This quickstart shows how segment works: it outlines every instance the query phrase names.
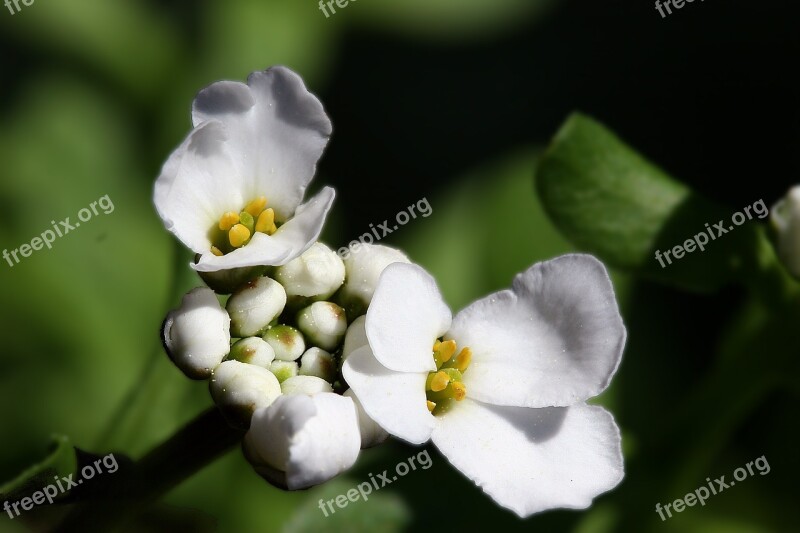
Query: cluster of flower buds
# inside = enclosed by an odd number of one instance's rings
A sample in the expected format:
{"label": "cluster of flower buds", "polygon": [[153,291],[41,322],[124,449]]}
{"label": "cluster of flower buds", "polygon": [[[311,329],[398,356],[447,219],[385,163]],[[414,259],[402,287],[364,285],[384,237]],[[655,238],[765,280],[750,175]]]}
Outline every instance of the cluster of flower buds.
{"label": "cluster of flower buds", "polygon": [[[186,294],[180,307],[170,312],[163,325],[163,343],[172,361],[189,378],[208,381],[212,398],[232,426],[249,430],[244,442],[245,454],[260,474],[276,485],[292,489],[305,488],[325,481],[354,465],[359,450],[385,441],[387,434],[368,417],[341,378],[341,364],[349,354],[367,344],[363,313],[368,307],[381,272],[392,262],[410,262],[400,251],[381,245],[363,245],[344,261],[327,246],[317,241],[306,252],[284,265],[270,268],[239,286],[229,295],[215,293],[211,288],[196,288]],[[363,311],[357,315],[347,313],[342,306]]]}

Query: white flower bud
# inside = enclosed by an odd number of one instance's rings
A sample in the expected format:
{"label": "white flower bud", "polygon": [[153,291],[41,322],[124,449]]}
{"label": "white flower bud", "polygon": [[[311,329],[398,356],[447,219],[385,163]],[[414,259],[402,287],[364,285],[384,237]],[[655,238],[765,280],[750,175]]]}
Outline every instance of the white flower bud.
{"label": "white flower bud", "polygon": [[275,353],[270,344],[265,341],[260,337],[249,337],[237,341],[231,348],[229,359],[234,359],[238,361],[268,369],[275,358]]}
{"label": "white flower bud", "polygon": [[348,389],[342,396],[351,398],[357,408],[359,428],[361,437],[361,448],[364,449],[372,447],[382,443],[388,438],[389,434],[372,419],[367,414],[352,389]]}
{"label": "white flower bud", "polygon": [[245,455],[260,475],[277,486],[291,490],[305,489],[325,482],[352,467],[359,455],[360,441],[356,408],[352,400],[332,393],[322,393],[312,396],[302,394],[282,395],[270,407],[256,411],[249,431],[244,438],[243,447]]}
{"label": "white flower bud", "polygon": [[272,327],[263,335],[263,339],[273,348],[275,355],[275,359],[283,361],[294,361],[300,358],[304,352],[306,347],[303,335],[296,329],[290,326],[284,325],[278,325]]}
{"label": "white flower bud", "polygon": [[[266,266],[256,266],[254,267],[246,267],[222,270],[211,272],[198,271],[197,273],[208,286],[218,294],[230,294],[242,285],[263,275],[266,270]],[[200,254],[195,257],[195,263],[199,260]]]}
{"label": "white flower bud", "polygon": [[337,305],[330,302],[315,302],[298,313],[297,322],[298,326],[312,344],[329,351],[335,350],[340,343],[347,329],[347,323],[345,311]]}
{"label": "white flower bud", "polygon": [[281,387],[275,375],[265,368],[236,361],[225,361],[216,368],[210,381],[210,391],[213,399],[229,421],[240,427],[249,427],[250,421],[255,410],[270,406],[277,397],[281,395]]}
{"label": "white flower bud", "polygon": [[247,283],[236,291],[229,299],[226,306],[231,318],[231,334],[236,337],[249,337],[254,336],[263,330],[276,318],[280,315],[286,305],[286,294],[284,288],[277,282],[268,277],[262,277]]}
{"label": "white flower bud", "polygon": [[328,352],[317,347],[312,347],[305,352],[301,358],[299,374],[303,376],[314,376],[322,379],[328,382],[333,382],[336,376],[336,365],[333,356]]}
{"label": "white flower bud", "polygon": [[179,308],[170,312],[165,319],[162,330],[162,339],[167,352],[175,365],[189,377],[193,379],[207,379],[230,351],[230,319],[228,314],[220,305],[214,292],[207,288],[196,288],[185,295]]}
{"label": "white flower bud", "polygon": [[382,245],[374,244],[360,244],[348,254],[344,260],[346,271],[346,277],[345,282],[340,291],[339,300],[348,312],[348,316],[351,320],[365,313],[374,293],[380,275],[387,266],[395,262],[410,263],[408,257],[399,250]]}
{"label": "white flower bud", "polygon": [[342,353],[342,362],[346,360],[351,353],[360,348],[369,344],[366,333],[366,315],[362,315],[355,319],[348,328],[345,337]]}
{"label": "white flower bud", "polygon": [[787,270],[796,278],[800,278],[800,185],[791,188],[785,197],[775,204],[771,211],[771,221],[777,236],[777,252]]}
{"label": "white flower bud", "polygon": [[313,395],[324,392],[333,393],[332,386],[326,381],[315,376],[299,375],[288,379],[281,383],[281,389],[282,393],[287,395],[292,394],[302,394]]}
{"label": "white flower bud", "polygon": [[299,368],[297,363],[293,361],[288,361],[275,360],[271,364],[269,369],[276,377],[280,383],[298,375],[299,373]]}
{"label": "white flower bud", "polygon": [[317,242],[308,249],[305,253],[275,270],[275,279],[283,285],[288,297],[299,296],[324,300],[333,294],[344,282],[345,274],[344,264],[337,254],[324,244]]}

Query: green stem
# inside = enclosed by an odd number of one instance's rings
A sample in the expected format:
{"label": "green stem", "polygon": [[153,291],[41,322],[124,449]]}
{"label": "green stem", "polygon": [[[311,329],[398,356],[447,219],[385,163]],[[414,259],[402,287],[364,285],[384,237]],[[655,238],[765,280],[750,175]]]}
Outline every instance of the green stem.
{"label": "green stem", "polygon": [[110,478],[102,499],[88,501],[77,504],[61,525],[58,531],[107,531],[134,517],[169,491],[218,458],[241,441],[244,433],[230,427],[215,407],[201,414],[167,441],[153,450],[126,470],[122,470]]}

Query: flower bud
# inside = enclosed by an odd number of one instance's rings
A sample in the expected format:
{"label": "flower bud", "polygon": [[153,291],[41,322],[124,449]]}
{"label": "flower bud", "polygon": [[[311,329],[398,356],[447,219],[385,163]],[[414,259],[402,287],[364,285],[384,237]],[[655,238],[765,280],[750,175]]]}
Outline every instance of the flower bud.
{"label": "flower bud", "polygon": [[337,305],[330,302],[316,302],[298,313],[297,322],[298,326],[312,344],[329,351],[335,350],[340,343],[347,329],[347,324],[345,311]]}
{"label": "flower bud", "polygon": [[193,379],[207,379],[215,368],[221,363],[230,350],[230,319],[228,314],[220,305],[214,292],[207,288],[196,288],[185,295],[179,308],[170,312],[165,319],[162,330],[162,341],[169,356],[174,363],[184,374]]}
{"label": "flower bud", "polygon": [[[252,267],[245,267],[209,272],[197,271],[200,277],[212,290],[219,294],[230,294],[246,283],[255,279],[261,276],[266,272],[267,268],[263,266],[256,266]],[[194,261],[199,260],[199,253]]]}
{"label": "flower bud", "polygon": [[357,413],[353,400],[331,393],[322,393],[312,396],[303,394],[281,395],[270,407],[256,411],[253,417],[251,426],[243,441],[243,448],[245,455],[257,472],[274,485],[291,490],[305,489],[325,482],[352,467],[358,457],[361,440],[359,436]]}
{"label": "flower bud", "polygon": [[372,447],[382,443],[388,438],[389,434],[372,419],[367,414],[352,389],[348,389],[342,396],[351,398],[357,408],[359,428],[361,437],[361,448],[364,449]]}
{"label": "flower bud", "polygon": [[332,386],[326,381],[315,376],[299,375],[294,377],[291,377],[281,383],[281,389],[282,393],[287,395],[292,394],[300,394],[313,395],[324,392],[333,393]]}
{"label": "flower bud", "polygon": [[210,381],[210,392],[215,402],[232,425],[245,428],[249,427],[250,421],[255,410],[270,406],[277,397],[281,395],[281,387],[276,377],[268,369],[236,361],[225,361],[216,368]]}
{"label": "flower bud", "polygon": [[226,306],[231,318],[231,334],[235,337],[249,337],[254,336],[266,328],[284,309],[286,302],[286,293],[282,286],[277,282],[268,277],[261,277],[247,283],[236,291],[229,299]]}
{"label": "flower bud", "polygon": [[336,365],[333,356],[328,352],[317,347],[311,347],[301,356],[299,372],[301,376],[315,376],[332,384],[336,376]]}
{"label": "flower bud", "polygon": [[305,341],[302,334],[296,329],[290,326],[284,325],[278,325],[272,327],[263,335],[263,339],[273,348],[275,355],[275,359],[283,361],[294,361],[300,358],[306,349]]}
{"label": "flower bud", "polygon": [[344,362],[351,353],[360,348],[369,344],[366,333],[366,316],[362,315],[355,319],[348,328],[346,333],[342,351],[342,362]]}
{"label": "flower bud", "polygon": [[289,298],[296,296],[324,300],[333,294],[344,282],[345,274],[344,264],[337,254],[325,245],[318,242],[310,247],[305,253],[275,270],[275,279],[283,285]]}
{"label": "flower bud", "polygon": [[234,359],[238,361],[268,369],[275,358],[275,353],[272,347],[260,337],[249,337],[237,341],[231,348],[229,359]]}
{"label": "flower bud", "polygon": [[288,361],[275,360],[271,364],[269,369],[276,377],[281,384],[286,380],[299,375],[299,368],[297,363],[292,361]]}
{"label": "flower bud", "polygon": [[786,196],[773,206],[771,213],[771,222],[776,234],[776,247],[780,258],[787,270],[796,278],[800,278],[800,185],[791,188]]}
{"label": "flower bud", "polygon": [[371,244],[361,244],[348,254],[344,260],[346,272],[345,282],[338,295],[338,301],[347,309],[348,317],[351,321],[355,318],[365,313],[374,293],[379,278],[384,269],[390,264],[397,262],[410,263],[408,257],[400,251],[383,245]]}

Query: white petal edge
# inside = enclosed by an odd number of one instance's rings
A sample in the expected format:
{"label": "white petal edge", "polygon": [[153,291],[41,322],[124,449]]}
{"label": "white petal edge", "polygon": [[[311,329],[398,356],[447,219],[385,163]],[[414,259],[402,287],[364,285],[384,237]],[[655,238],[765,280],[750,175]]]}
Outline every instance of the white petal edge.
{"label": "white petal edge", "polygon": [[262,265],[281,266],[298,257],[312,246],[318,239],[335,197],[335,189],[326,186],[310,200],[297,208],[294,217],[280,227],[276,233],[270,236],[257,231],[248,244],[223,256],[215,256],[209,250],[202,254],[198,262],[191,265],[196,271],[209,272]]}
{"label": "white petal edge", "polygon": [[392,371],[383,366],[374,356],[368,345],[352,352],[344,363],[342,371],[345,380],[368,416],[387,432],[412,444],[421,444],[428,441],[437,421],[427,408],[425,389],[426,373],[409,373]]}
{"label": "white petal edge", "polygon": [[557,407],[540,409],[492,406],[467,399],[442,417],[432,436],[433,442],[454,466],[480,487],[497,503],[524,518],[536,513],[555,508],[582,509],[589,507],[595,497],[617,486],[624,477],[624,469],[619,429],[610,413],[600,407],[581,404],[570,407]]}
{"label": "white petal edge", "polygon": [[249,453],[256,455],[259,461],[271,468],[285,473],[285,485],[290,490],[309,488],[329,480],[353,466],[360,451],[361,442],[356,407],[352,400],[333,393],[320,393],[313,396],[303,395],[282,395],[269,407],[256,412],[246,439]]}
{"label": "white petal edge", "polygon": [[619,366],[627,332],[621,318],[612,285],[604,266],[594,256],[571,254],[536,264],[515,278],[512,289],[495,293],[472,304],[455,316],[448,338],[456,339],[460,346],[469,346],[473,352],[472,364],[463,376],[469,397],[492,404],[534,407],[565,406],[584,401],[604,391]]}
{"label": "white petal edge", "polygon": [[368,340],[376,359],[388,369],[404,372],[427,372],[436,370],[432,350],[434,342],[449,329],[452,319],[451,311],[444,302],[434,278],[418,265],[399,263],[394,263],[386,267],[380,277],[367,313],[366,328]]}
{"label": "white petal edge", "polygon": [[247,178],[244,192],[250,199],[266,194],[280,221],[288,219],[302,200],[305,190],[315,173],[316,165],[326,146],[332,131],[331,123],[318,99],[308,91],[299,75],[285,67],[278,66],[266,70],[252,73],[245,84],[228,81],[214,83],[200,92],[193,103],[192,117],[195,127],[212,120],[222,123],[230,139],[234,163],[239,173]]}

